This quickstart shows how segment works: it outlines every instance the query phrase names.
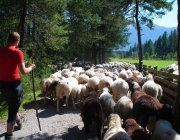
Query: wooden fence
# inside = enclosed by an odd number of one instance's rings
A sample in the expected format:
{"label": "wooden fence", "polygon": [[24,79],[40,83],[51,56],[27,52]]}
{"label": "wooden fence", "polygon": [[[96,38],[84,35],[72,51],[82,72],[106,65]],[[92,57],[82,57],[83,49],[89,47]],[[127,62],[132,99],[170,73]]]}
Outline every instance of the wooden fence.
{"label": "wooden fence", "polygon": [[[152,68],[150,67],[152,66],[149,66],[143,65],[142,72],[143,72],[145,76],[146,75],[149,73],[153,74],[154,79],[156,83],[157,83],[162,86],[163,92],[163,98],[167,99],[170,104],[173,105],[175,104],[176,99],[178,91],[178,85],[177,80],[178,82],[179,75],[172,74],[172,70],[169,70],[169,72],[158,71],[157,68],[157,66]],[[137,63],[135,63],[135,65],[137,69],[139,68],[139,64]]]}

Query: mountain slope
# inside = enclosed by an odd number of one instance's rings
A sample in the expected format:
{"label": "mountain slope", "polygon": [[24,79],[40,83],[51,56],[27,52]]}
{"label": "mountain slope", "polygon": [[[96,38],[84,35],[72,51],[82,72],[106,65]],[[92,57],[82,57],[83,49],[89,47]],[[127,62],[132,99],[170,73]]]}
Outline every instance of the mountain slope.
{"label": "mountain slope", "polygon": [[[150,30],[147,26],[143,25],[142,24],[141,39],[142,44],[145,43],[146,40],[150,40],[151,39],[154,43],[155,39],[156,41],[160,35],[164,35],[162,34],[166,31],[169,36],[169,33],[173,30],[177,29],[177,27],[173,27],[167,28],[169,27],[164,27],[156,25],[154,25],[154,30]],[[131,34],[128,41],[129,41],[130,44],[124,48],[123,49],[119,49],[121,50],[128,51],[131,45],[133,47],[135,43],[138,43],[137,32],[137,31],[133,26],[129,26],[129,31]]]}

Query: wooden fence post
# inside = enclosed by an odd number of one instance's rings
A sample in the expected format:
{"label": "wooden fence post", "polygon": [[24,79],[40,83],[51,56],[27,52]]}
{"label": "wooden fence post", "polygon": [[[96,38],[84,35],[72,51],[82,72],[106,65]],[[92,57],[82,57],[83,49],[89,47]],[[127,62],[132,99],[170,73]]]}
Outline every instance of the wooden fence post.
{"label": "wooden fence post", "polygon": [[[155,65],[154,70],[157,70],[157,66],[156,67]],[[156,75],[157,77],[157,74],[153,74]]]}
{"label": "wooden fence post", "polygon": [[145,65],[143,65],[143,72],[145,76],[147,75],[147,71],[145,70],[147,70],[147,66]]}
{"label": "wooden fence post", "polygon": [[[168,70],[168,73],[170,73],[168,74],[173,73],[173,69],[172,68]],[[173,78],[169,78],[171,77],[168,75],[168,80],[172,82],[173,82]]]}

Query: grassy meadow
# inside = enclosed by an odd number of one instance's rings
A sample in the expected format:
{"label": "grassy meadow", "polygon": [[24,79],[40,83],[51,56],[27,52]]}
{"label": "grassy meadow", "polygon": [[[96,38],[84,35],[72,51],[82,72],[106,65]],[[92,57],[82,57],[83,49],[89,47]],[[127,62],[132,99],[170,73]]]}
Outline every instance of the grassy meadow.
{"label": "grassy meadow", "polygon": [[[159,70],[164,67],[178,62],[179,61],[173,60],[143,60],[143,65],[145,65],[153,67],[157,66],[158,70]],[[111,61],[118,62],[127,62],[132,64],[137,63],[139,63],[139,60],[138,59],[134,60],[136,59],[127,59],[129,58],[125,59],[113,58],[110,58]]]}

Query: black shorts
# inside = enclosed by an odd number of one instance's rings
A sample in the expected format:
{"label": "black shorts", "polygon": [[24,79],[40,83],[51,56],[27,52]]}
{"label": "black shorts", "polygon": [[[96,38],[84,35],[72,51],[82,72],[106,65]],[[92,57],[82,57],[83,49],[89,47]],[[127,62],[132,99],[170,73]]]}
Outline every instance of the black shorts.
{"label": "black shorts", "polygon": [[8,105],[8,118],[7,122],[9,122],[14,124],[16,121],[16,115],[19,109],[21,103],[22,93],[22,85],[20,81],[9,82],[1,81],[0,82],[0,90]]}

